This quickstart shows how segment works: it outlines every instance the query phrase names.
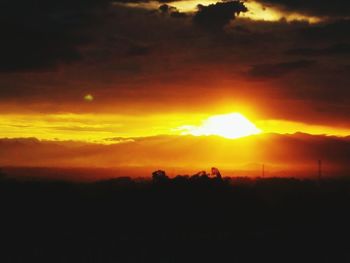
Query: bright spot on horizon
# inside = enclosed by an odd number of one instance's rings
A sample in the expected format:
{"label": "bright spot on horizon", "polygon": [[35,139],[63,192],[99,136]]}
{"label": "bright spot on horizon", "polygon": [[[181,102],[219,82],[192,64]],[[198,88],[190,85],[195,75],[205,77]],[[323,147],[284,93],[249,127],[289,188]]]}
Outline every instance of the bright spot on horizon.
{"label": "bright spot on horizon", "polygon": [[239,113],[229,113],[231,114],[215,115],[203,121],[203,123],[199,126],[183,126],[179,129],[184,131],[182,133],[183,135],[190,134],[196,136],[202,136],[215,135],[231,139],[235,139],[261,133],[261,130],[257,128],[254,124],[241,114]]}
{"label": "bright spot on horizon", "polygon": [[90,102],[94,100],[94,98],[91,94],[87,94],[84,96],[84,100],[88,102]]}

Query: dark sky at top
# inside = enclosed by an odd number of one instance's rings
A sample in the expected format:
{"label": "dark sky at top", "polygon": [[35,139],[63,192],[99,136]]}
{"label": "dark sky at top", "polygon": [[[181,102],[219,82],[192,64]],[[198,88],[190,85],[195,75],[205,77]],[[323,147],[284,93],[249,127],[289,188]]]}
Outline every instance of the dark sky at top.
{"label": "dark sky at top", "polygon": [[[322,21],[311,24],[305,21],[267,21],[242,18],[241,14],[247,10],[245,3],[234,1],[220,2],[210,5],[200,2],[197,11],[185,13],[171,6],[173,2],[161,1],[151,9],[142,8],[143,1],[132,0],[133,7],[127,5],[129,1],[90,0],[60,1],[43,0],[31,1],[0,0],[1,35],[0,50],[0,109],[1,113],[32,112],[43,113],[70,112],[144,113],[148,112],[201,111],[204,105],[209,108],[223,101],[249,104],[259,111],[264,118],[285,119],[320,124],[348,126],[350,119],[350,64],[349,60],[350,52],[350,2],[346,0],[327,1],[323,0],[259,0],[265,8],[274,8],[286,13],[295,13],[305,16],[319,17]],[[81,98],[87,93],[92,93],[97,100],[88,106]]]}

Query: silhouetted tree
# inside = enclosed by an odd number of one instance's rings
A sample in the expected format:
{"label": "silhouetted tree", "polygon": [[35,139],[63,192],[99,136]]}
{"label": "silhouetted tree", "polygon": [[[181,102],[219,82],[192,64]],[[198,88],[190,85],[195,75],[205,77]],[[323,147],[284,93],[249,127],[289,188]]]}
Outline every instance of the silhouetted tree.
{"label": "silhouetted tree", "polygon": [[173,182],[178,183],[187,183],[189,179],[189,176],[187,175],[177,175],[173,180]]}
{"label": "silhouetted tree", "polygon": [[157,170],[152,173],[152,179],[154,183],[163,183],[169,181],[169,177],[166,175],[165,171],[161,170]]}
{"label": "silhouetted tree", "polygon": [[193,177],[209,177],[209,173],[208,175],[204,170],[202,171],[200,171],[192,176]]}
{"label": "silhouetted tree", "polygon": [[211,175],[220,180],[222,180],[222,177],[220,172],[218,168],[214,167],[212,167],[211,170]]}
{"label": "silhouetted tree", "polygon": [[5,174],[1,168],[0,169],[0,180],[4,178],[5,176]]}
{"label": "silhouetted tree", "polygon": [[194,182],[198,182],[199,184],[199,182],[203,183],[205,182],[209,182],[210,180],[209,174],[208,174],[204,171],[199,171],[199,172],[195,174],[190,177],[190,181]]}

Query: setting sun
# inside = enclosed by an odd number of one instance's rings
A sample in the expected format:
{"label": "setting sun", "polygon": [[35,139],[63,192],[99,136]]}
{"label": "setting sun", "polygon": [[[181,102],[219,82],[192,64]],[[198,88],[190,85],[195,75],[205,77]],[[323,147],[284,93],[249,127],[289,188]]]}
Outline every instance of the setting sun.
{"label": "setting sun", "polygon": [[184,131],[183,134],[191,134],[196,136],[207,135],[216,135],[231,139],[234,139],[251,135],[260,133],[261,131],[256,126],[240,113],[229,113],[231,114],[217,115],[213,116],[203,121],[202,125],[198,126],[188,126],[182,127]]}

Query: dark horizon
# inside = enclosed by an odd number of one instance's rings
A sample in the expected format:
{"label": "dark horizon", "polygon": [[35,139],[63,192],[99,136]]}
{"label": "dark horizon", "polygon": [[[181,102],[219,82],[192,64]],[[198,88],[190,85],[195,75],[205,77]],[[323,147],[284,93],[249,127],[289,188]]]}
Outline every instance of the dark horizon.
{"label": "dark horizon", "polygon": [[233,181],[217,178],[210,179],[202,175],[190,178],[167,179],[158,173],[152,182],[134,181],[128,178],[91,182],[87,184],[58,182],[43,180],[21,182],[12,180],[0,180],[0,204],[2,208],[1,225],[2,229],[0,258],[1,262],[155,262],[256,262],[260,260],[272,262],[343,262],[350,259],[346,238],[350,232],[349,223],[350,216],[348,211],[350,183],[349,179],[316,181],[285,178],[262,178],[254,180],[241,179]]}

